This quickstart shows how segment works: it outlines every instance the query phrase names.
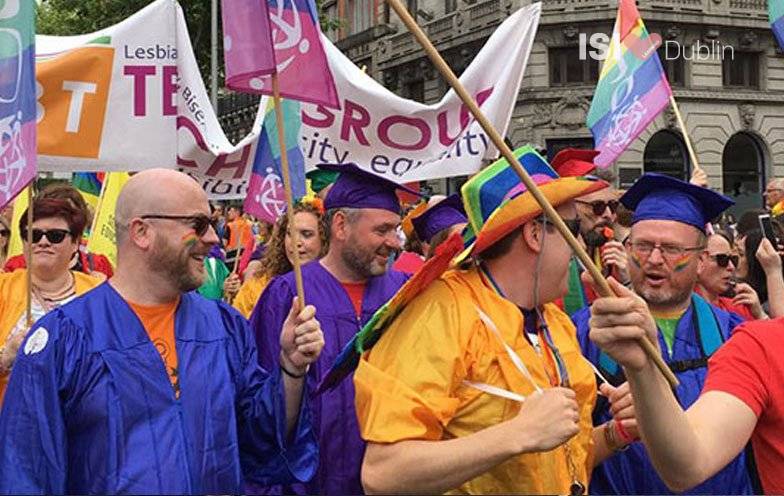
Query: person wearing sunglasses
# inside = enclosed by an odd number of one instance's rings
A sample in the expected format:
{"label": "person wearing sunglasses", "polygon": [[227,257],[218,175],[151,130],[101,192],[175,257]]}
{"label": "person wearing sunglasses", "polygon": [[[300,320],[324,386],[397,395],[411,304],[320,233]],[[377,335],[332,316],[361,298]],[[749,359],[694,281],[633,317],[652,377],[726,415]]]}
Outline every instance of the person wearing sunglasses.
{"label": "person wearing sunglasses", "polygon": [[[240,494],[248,481],[285,482],[309,480],[316,471],[317,449],[309,406],[302,398],[308,366],[319,357],[324,341],[313,306],[300,307],[296,300],[279,330],[280,352],[276,365],[267,371],[258,366],[256,346],[246,320],[227,303],[205,299],[195,291],[205,279],[204,258],[219,241],[210,223],[207,196],[198,183],[185,174],[173,170],[153,169],[132,176],[119,194],[116,207],[117,268],[112,279],[41,319],[31,331],[17,358],[0,418],[0,494]],[[73,226],[40,225],[41,229],[66,229],[78,232]]]}
{"label": "person wearing sunglasses", "polygon": [[[26,211],[20,218],[19,227],[25,247],[25,256],[28,260],[32,251],[32,291],[31,314],[33,323],[48,312],[99,285],[101,280],[82,273],[69,270],[70,262],[79,245],[86,218],[66,201],[46,198],[36,198],[33,202],[33,225],[28,227]],[[6,389],[8,378],[16,358],[19,348],[29,329],[26,313],[27,268],[0,274],[0,405]],[[32,236],[32,245],[27,245],[28,233]]]}
{"label": "person wearing sunglasses", "polygon": [[[75,271],[84,273],[103,280],[113,275],[113,268],[111,263],[105,255],[88,251],[86,241],[82,238],[79,248],[74,254],[70,264],[70,269]],[[62,182],[56,182],[48,185],[38,193],[36,197],[64,200],[70,203],[72,207],[80,211],[87,220],[85,226],[90,226],[92,216],[87,204],[79,191],[70,184]],[[9,272],[26,267],[25,257],[20,254],[5,261],[5,271]]]}
{"label": "person wearing sunglasses", "polygon": [[698,269],[698,286],[696,291],[710,303],[729,312],[737,314],[745,320],[763,319],[768,317],[763,309],[756,291],[748,284],[741,282],[737,282],[736,270],[739,262],[739,257],[734,251],[729,237],[723,233],[718,232],[708,237],[706,248]]}
{"label": "person wearing sunglasses", "polygon": [[[624,245],[614,237],[619,205],[617,190],[611,186],[606,189],[584,196],[575,201],[580,221],[580,233],[590,257],[600,267],[606,275],[612,275],[624,284],[629,282],[628,262]],[[569,290],[563,300],[563,307],[567,314],[571,315],[590,304],[597,296],[589,284],[585,284],[581,279],[582,269],[575,258],[571,262],[569,274]],[[593,172],[596,176],[612,185],[616,177],[610,170],[603,169]]]}
{"label": "person wearing sunglasses", "polygon": [[[633,212],[631,232],[626,247],[630,263],[631,290],[614,281],[614,292],[624,297],[596,299],[591,307],[573,316],[584,354],[615,386],[628,379],[634,400],[633,407],[639,425],[639,392],[623,367],[614,360],[614,351],[603,346],[604,338],[595,343],[596,335],[605,336],[605,328],[614,328],[634,316],[657,331],[652,338],[664,361],[675,374],[680,383],[675,389],[675,397],[680,406],[687,407],[700,397],[707,374],[708,361],[730,337],[734,329],[744,321],[741,317],[717,307],[695,292],[700,267],[710,254],[720,253],[719,249],[706,248],[706,224],[734,204],[732,200],[714,191],[661,174],[649,173],[642,176],[621,198],[622,203]],[[610,459],[594,471],[590,494],[672,494],[671,490],[656,473],[653,462],[642,443],[633,443],[628,450]],[[695,488],[691,494],[755,494],[745,454],[727,458],[728,466]],[[600,399],[594,412],[595,422],[605,421],[614,413],[606,401]]]}

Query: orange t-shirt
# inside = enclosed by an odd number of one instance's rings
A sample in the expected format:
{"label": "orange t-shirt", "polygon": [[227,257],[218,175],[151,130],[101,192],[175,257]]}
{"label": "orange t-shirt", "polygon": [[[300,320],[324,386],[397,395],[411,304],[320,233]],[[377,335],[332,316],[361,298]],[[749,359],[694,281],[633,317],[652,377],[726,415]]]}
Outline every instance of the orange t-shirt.
{"label": "orange t-shirt", "polygon": [[138,317],[160,355],[163,361],[176,396],[179,397],[180,389],[178,374],[178,363],[175,342],[175,315],[179,302],[179,298],[172,303],[152,306],[144,306],[129,302],[130,306]]}
{"label": "orange t-shirt", "polygon": [[366,283],[355,283],[341,282],[342,286],[346,291],[354,307],[357,316],[361,315],[362,304],[364,291]]}

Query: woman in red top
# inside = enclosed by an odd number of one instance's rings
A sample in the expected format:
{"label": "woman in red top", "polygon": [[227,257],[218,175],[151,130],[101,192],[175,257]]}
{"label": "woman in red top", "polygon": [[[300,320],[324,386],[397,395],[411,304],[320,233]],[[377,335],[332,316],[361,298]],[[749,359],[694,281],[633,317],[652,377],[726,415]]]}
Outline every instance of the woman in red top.
{"label": "woman in red top", "polygon": [[[747,320],[768,319],[762,307],[758,296],[752,287],[745,283],[735,283],[736,271],[738,263],[738,254],[733,248],[729,237],[720,232],[709,236],[706,248],[707,253],[699,267],[697,292],[712,304],[727,311],[735,313]],[[733,297],[721,296],[728,293],[732,288],[734,292]]]}

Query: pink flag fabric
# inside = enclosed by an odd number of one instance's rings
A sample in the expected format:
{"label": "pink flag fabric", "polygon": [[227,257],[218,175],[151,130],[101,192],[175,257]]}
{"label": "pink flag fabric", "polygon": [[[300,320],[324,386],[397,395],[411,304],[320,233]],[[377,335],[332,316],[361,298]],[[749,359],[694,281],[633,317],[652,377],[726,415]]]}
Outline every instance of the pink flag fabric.
{"label": "pink flag fabric", "polygon": [[225,57],[227,86],[234,91],[272,95],[271,74],[277,71],[281,94],[284,98],[322,105],[333,108],[340,108],[337,92],[321,40],[321,33],[315,3],[311,0],[223,0],[224,53]]}

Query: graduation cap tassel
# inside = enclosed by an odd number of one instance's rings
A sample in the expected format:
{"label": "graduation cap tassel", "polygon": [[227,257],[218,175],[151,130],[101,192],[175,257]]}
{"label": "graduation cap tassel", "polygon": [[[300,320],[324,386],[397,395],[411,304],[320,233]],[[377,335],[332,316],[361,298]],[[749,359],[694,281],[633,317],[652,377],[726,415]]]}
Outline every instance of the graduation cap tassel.
{"label": "graduation cap tassel", "polygon": [[[609,284],[565,224],[561,218],[520,164],[501,136],[481,111],[475,101],[466,90],[404,6],[399,0],[386,0],[413,35],[442,75],[465,104],[468,109],[502,155],[517,174],[528,190],[586,268],[596,283],[599,294],[606,297],[614,294]],[[646,338],[640,338],[640,344],[648,356],[655,364],[673,389],[679,384],[678,380],[664,362],[653,343]]]}
{"label": "graduation cap tassel", "polygon": [[[281,104],[280,90],[277,71],[271,75],[273,94],[273,100],[280,153],[282,171],[288,218],[288,228],[293,246],[297,248],[299,240],[299,235],[294,226],[294,216],[293,197],[290,174],[289,164],[287,154],[285,136],[283,112]],[[303,280],[301,269],[301,263],[298,251],[295,249],[292,254],[292,263],[300,309],[304,308],[305,304]]]}

